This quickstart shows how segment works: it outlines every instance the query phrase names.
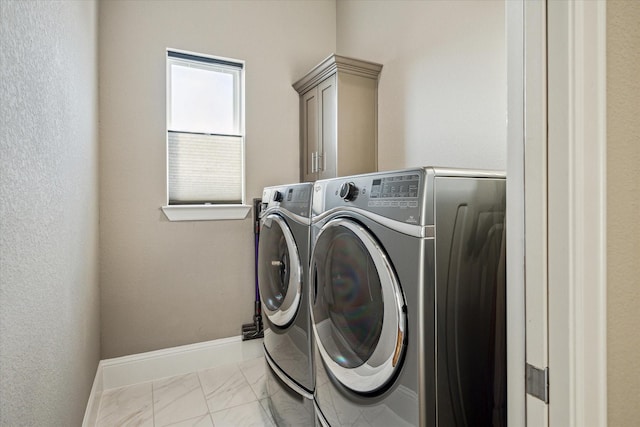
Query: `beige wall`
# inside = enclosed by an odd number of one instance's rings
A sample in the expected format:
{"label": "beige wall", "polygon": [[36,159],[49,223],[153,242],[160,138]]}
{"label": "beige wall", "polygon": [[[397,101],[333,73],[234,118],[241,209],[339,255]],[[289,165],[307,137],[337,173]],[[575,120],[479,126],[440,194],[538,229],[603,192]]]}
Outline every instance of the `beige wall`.
{"label": "beige wall", "polygon": [[4,1],[0,2],[0,426],[77,426],[81,424],[99,358],[98,216],[97,35],[97,4],[93,1]]}
{"label": "beige wall", "polygon": [[638,305],[640,299],[640,87],[640,1],[614,1],[608,0],[607,5],[607,235],[607,276],[608,394],[608,421],[610,426],[625,426],[638,425],[640,418],[640,310]]}
{"label": "beige wall", "polygon": [[100,5],[100,84],[101,192],[100,225],[102,316],[102,357],[106,358],[225,337],[240,335],[242,323],[252,322],[254,293],[252,213],[243,221],[168,222],[159,208],[166,202],[165,173],[165,49],[169,47],[246,60],[246,173],[247,200],[261,196],[263,186],[297,181],[298,175],[298,96],[290,85],[335,49],[335,1],[102,1]]}
{"label": "beige wall", "polygon": [[507,94],[504,1],[432,1],[338,0],[337,5],[337,53],[382,63],[383,67],[379,85],[379,169],[384,170],[424,165],[431,165],[497,169],[506,169],[506,111]]}
{"label": "beige wall", "polygon": [[332,51],[383,63],[379,102],[379,168],[390,169],[426,164],[504,169],[506,154],[506,77],[503,2],[411,2],[303,1],[294,1],[136,2],[101,1],[100,11],[101,263],[103,357],[110,357],[240,334],[240,325],[252,320],[253,256],[251,220],[169,223],[158,208],[165,202],[165,86],[164,51],[168,47],[246,60],[247,199],[260,196],[262,187],[298,180],[298,99],[290,85]]}

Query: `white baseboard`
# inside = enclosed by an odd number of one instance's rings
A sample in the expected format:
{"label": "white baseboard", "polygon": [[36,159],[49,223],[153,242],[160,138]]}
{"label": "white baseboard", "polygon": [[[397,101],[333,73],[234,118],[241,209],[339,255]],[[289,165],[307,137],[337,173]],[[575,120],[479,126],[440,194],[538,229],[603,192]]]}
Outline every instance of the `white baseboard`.
{"label": "white baseboard", "polygon": [[205,342],[103,360],[99,362],[94,382],[83,422],[83,427],[89,427],[96,424],[100,399],[103,390],[156,380],[163,378],[197,371],[231,363],[236,363],[262,356],[263,352],[262,338],[242,342],[242,336],[238,336]]}
{"label": "white baseboard", "polygon": [[102,361],[100,361],[98,365],[96,373],[87,404],[83,421],[82,427],[89,427],[97,425],[97,420],[101,396],[104,389],[103,384],[103,372]]}
{"label": "white baseboard", "polygon": [[176,375],[184,374],[225,364],[244,361],[262,355],[262,340],[242,341],[241,336],[221,339],[176,347],[104,360],[102,360],[104,389],[115,388],[145,382]]}

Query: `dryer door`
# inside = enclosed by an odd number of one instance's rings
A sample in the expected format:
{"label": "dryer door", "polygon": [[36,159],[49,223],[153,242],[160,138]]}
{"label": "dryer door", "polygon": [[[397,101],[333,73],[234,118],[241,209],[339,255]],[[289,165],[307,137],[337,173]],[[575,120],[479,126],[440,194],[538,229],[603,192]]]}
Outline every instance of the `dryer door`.
{"label": "dryer door", "polygon": [[281,327],[286,327],[293,319],[300,305],[302,288],[302,268],[296,243],[290,230],[283,218],[276,214],[270,214],[262,219],[259,244],[258,267],[259,288],[264,312],[272,324]]}
{"label": "dryer door", "polygon": [[313,252],[311,267],[311,286],[310,299],[313,327],[319,352],[326,367],[340,383],[351,390],[362,393],[374,393],[383,390],[400,368],[405,346],[406,316],[404,299],[393,268],[383,249],[374,237],[360,224],[345,217],[329,221],[319,232]]}

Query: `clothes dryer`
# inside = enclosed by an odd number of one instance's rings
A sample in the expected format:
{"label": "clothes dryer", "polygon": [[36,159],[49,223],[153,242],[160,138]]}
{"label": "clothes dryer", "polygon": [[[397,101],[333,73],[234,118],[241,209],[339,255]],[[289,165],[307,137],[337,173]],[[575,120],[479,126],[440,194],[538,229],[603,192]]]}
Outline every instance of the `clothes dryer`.
{"label": "clothes dryer", "polygon": [[258,279],[263,313],[265,317],[264,349],[267,365],[267,395],[270,408],[275,420],[279,426],[312,425],[314,411],[312,402],[314,386],[308,304],[308,273],[310,242],[310,211],[313,186],[310,182],[265,188],[263,192],[258,257]]}
{"label": "clothes dryer", "polygon": [[315,403],[319,423],[332,426],[506,426],[506,377],[504,251],[505,181],[502,173],[434,168],[418,168],[319,181],[315,183],[312,213],[312,240],[310,304],[314,342],[316,380]]}

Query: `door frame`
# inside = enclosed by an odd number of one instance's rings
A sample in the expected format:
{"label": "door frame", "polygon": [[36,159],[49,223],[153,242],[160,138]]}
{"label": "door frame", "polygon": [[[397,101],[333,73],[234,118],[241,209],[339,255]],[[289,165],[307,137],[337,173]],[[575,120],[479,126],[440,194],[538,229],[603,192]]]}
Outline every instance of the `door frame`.
{"label": "door frame", "polygon": [[602,0],[592,1],[548,1],[549,117],[548,201],[549,205],[549,367],[557,373],[550,375],[555,395],[549,406],[550,424],[561,426],[607,426],[606,315],[606,3]]}
{"label": "door frame", "polygon": [[[542,1],[508,0],[506,6],[508,83],[507,214],[507,251],[508,392],[508,425],[526,425],[579,426],[584,425],[607,426],[606,353],[606,3],[602,1]],[[549,405],[526,394],[525,366],[527,362],[540,368],[549,367]]]}

